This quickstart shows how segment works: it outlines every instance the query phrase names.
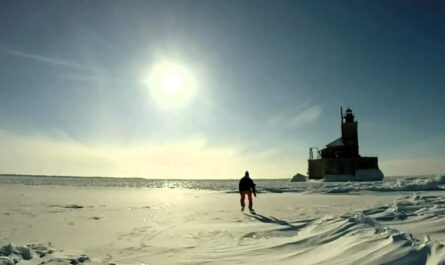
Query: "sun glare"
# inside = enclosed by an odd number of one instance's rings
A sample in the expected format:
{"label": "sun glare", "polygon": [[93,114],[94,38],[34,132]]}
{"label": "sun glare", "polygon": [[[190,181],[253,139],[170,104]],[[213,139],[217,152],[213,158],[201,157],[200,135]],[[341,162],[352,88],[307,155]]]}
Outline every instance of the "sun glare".
{"label": "sun glare", "polygon": [[155,101],[159,104],[159,106],[165,109],[176,109],[184,106],[192,100],[196,93],[196,83],[190,71],[185,67],[179,64],[168,62],[164,62],[158,64],[153,67],[149,74],[148,81],[147,83],[149,88],[150,94]]}

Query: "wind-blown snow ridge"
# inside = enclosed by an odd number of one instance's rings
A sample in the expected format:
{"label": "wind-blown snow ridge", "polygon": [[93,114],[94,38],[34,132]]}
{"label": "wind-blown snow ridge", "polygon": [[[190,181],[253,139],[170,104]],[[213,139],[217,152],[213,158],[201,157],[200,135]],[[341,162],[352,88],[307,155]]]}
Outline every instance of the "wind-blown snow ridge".
{"label": "wind-blown snow ridge", "polygon": [[[432,239],[429,233],[419,232],[418,227],[428,227],[434,222],[439,220],[440,225],[436,224],[437,231],[429,231],[433,233],[445,233],[445,198],[429,196],[425,197],[415,195],[396,200],[393,204],[371,209],[361,212],[321,218],[320,219],[289,222],[261,215],[247,215],[258,221],[269,225],[265,229],[247,233],[239,239],[239,245],[234,254],[232,248],[230,253],[219,250],[216,259],[221,260],[229,260],[233,257],[240,256],[246,256],[254,258],[257,264],[378,264],[406,265],[433,264],[445,264],[445,243]],[[417,225],[415,234],[401,230],[414,221]],[[200,262],[205,260],[204,256],[199,258]],[[216,251],[216,249],[209,249],[209,251]]]}
{"label": "wind-blown snow ridge", "polygon": [[[445,262],[444,256],[445,252],[444,244],[437,242],[419,240],[407,234],[380,224],[373,219],[361,214],[356,215],[318,219],[309,223],[304,228],[292,230],[293,236],[274,238],[273,235],[277,235],[280,230],[275,230],[258,233],[251,233],[241,241],[240,245],[251,248],[252,242],[244,243],[244,241],[257,240],[256,249],[249,251],[253,256],[265,254],[260,260],[269,260],[269,264],[408,264],[428,264],[432,260],[438,260]],[[430,264],[438,264],[434,262]]]}

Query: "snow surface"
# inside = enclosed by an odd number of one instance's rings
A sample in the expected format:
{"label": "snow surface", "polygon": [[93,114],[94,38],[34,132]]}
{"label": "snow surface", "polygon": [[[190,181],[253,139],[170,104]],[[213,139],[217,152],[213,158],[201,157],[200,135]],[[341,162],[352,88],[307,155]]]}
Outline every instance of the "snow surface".
{"label": "snow surface", "polygon": [[[76,187],[61,186],[0,185],[0,264],[111,264],[397,264],[445,264],[445,195],[443,191],[399,192],[371,192],[357,187],[368,183],[355,183],[354,193],[316,193],[314,188],[308,193],[261,193],[254,200],[255,215],[240,211],[238,194],[216,191],[176,188]],[[427,187],[444,182],[444,176],[426,181],[410,180],[409,184]],[[400,186],[407,187],[407,183],[400,182]],[[339,191],[342,184],[335,184]]]}

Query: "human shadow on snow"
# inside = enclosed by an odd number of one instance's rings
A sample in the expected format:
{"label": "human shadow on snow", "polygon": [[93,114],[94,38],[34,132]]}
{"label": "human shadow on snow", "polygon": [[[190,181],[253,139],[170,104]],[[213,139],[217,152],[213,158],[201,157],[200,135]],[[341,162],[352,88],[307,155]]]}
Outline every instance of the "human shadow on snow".
{"label": "human shadow on snow", "polygon": [[288,221],[282,220],[275,217],[271,216],[268,217],[257,213],[258,214],[250,214],[244,213],[244,215],[254,218],[259,221],[263,223],[275,224],[288,227],[284,230],[296,230],[300,229],[305,226],[309,223],[315,219],[313,219],[300,221],[296,224],[289,223]]}

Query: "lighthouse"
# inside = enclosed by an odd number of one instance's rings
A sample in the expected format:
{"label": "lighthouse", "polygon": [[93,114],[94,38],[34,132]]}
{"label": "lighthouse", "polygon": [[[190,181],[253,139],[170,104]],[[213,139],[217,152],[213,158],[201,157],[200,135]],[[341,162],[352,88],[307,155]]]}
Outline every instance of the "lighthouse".
{"label": "lighthouse", "polygon": [[341,126],[341,137],[328,144],[314,156],[313,150],[319,148],[310,148],[309,152],[308,169],[308,179],[322,179],[328,181],[353,181],[376,180],[383,180],[383,174],[378,166],[378,157],[362,157],[359,152],[358,127],[358,122],[355,118],[353,112],[349,107],[344,113],[342,108],[340,108]]}

